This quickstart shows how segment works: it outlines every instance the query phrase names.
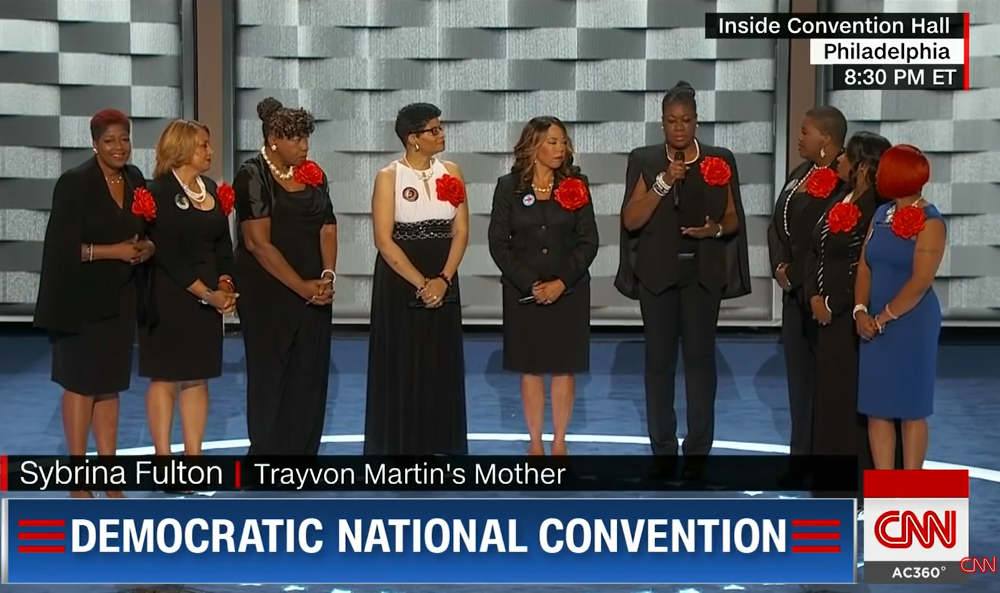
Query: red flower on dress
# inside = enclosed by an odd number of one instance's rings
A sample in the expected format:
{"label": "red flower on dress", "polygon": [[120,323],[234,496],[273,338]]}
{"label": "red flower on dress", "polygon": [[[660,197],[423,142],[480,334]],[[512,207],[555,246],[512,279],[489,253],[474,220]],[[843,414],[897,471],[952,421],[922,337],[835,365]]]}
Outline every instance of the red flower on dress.
{"label": "red flower on dress", "polygon": [[861,210],[853,203],[838,202],[829,212],[827,222],[831,233],[845,233],[851,231],[856,225],[861,216]]}
{"label": "red flower on dress", "polygon": [[702,177],[709,186],[724,186],[729,184],[732,176],[732,172],[730,166],[723,158],[710,156],[703,159],[700,165],[700,172]]}
{"label": "red flower on dress", "polygon": [[133,202],[131,208],[131,212],[135,215],[144,218],[148,223],[156,218],[157,210],[155,201],[149,190],[144,187],[139,187],[134,190],[133,197]]}
{"label": "red flower on dress", "polygon": [[446,174],[438,178],[435,183],[436,193],[438,200],[447,202],[456,208],[462,204],[466,199],[466,190],[462,181],[452,175]]}
{"label": "red flower on dress", "polygon": [[585,184],[580,178],[568,178],[561,181],[553,193],[553,197],[558,204],[567,211],[574,211],[580,209],[589,202],[589,193]]}
{"label": "red flower on dress", "polygon": [[807,193],[813,197],[822,199],[827,198],[840,182],[838,174],[830,168],[822,168],[815,171],[811,174],[807,182],[806,187]]}
{"label": "red flower on dress", "polygon": [[314,161],[308,160],[294,170],[294,180],[301,184],[313,187],[317,187],[323,182],[324,176],[323,170]]}
{"label": "red flower on dress", "polygon": [[897,209],[892,218],[891,226],[892,232],[901,238],[908,240],[914,237],[924,229],[926,219],[926,215],[923,208],[912,206],[908,206],[900,209]]}
{"label": "red flower on dress", "polygon": [[217,199],[222,212],[227,216],[233,211],[235,196],[233,188],[229,184],[223,183],[217,187]]}

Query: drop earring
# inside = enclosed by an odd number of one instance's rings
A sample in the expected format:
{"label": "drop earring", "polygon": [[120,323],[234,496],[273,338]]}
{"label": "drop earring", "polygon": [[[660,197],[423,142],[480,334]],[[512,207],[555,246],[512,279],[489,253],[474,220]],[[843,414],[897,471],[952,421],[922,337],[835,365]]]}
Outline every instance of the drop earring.
{"label": "drop earring", "polygon": [[825,147],[822,147],[820,151],[820,158],[822,159],[826,157],[826,154]]}
{"label": "drop earring", "polygon": [[414,151],[419,152],[420,150],[418,143],[413,145]]}

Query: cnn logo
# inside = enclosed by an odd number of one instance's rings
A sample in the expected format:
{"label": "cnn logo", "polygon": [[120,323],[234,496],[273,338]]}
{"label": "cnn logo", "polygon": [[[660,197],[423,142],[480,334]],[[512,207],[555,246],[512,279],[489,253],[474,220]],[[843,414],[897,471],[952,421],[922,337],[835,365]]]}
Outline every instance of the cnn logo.
{"label": "cnn logo", "polygon": [[877,517],[874,528],[874,535],[879,544],[890,549],[909,549],[915,543],[928,550],[939,543],[946,549],[955,548],[957,541],[957,511],[951,510],[940,513],[929,510],[924,512],[922,516],[910,511],[888,510]]}
{"label": "cnn logo", "polygon": [[960,570],[964,573],[968,574],[979,573],[988,573],[997,574],[997,556],[990,558],[985,557],[981,558],[977,558],[967,557],[962,559],[959,565]]}

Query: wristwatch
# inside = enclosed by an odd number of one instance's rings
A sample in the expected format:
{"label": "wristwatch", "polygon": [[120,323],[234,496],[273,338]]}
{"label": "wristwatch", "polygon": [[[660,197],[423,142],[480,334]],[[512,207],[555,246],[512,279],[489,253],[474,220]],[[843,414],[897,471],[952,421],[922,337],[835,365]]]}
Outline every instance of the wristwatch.
{"label": "wristwatch", "polygon": [[208,304],[208,300],[215,291],[211,289],[206,289],[206,290],[199,302],[202,304],[206,305]]}

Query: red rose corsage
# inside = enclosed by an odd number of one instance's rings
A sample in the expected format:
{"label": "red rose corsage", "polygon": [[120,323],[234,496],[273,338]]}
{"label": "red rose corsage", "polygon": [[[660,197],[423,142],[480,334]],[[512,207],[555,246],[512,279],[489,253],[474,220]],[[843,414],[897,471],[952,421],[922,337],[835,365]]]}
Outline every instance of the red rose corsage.
{"label": "red rose corsage", "polygon": [[449,203],[456,208],[462,204],[466,199],[466,190],[464,184],[457,177],[447,174],[438,178],[435,182],[437,199]]}
{"label": "red rose corsage", "polygon": [[813,197],[823,199],[828,197],[840,182],[838,174],[830,168],[821,168],[813,172],[808,179],[806,186],[807,193]]}
{"label": "red rose corsage", "polygon": [[915,206],[907,206],[896,211],[893,216],[891,224],[891,231],[902,239],[908,240],[914,237],[924,229],[926,219],[926,215],[923,208]]}
{"label": "red rose corsage", "polygon": [[708,186],[724,186],[729,184],[732,176],[732,172],[728,163],[723,159],[719,157],[708,156],[703,159],[700,165],[700,174]]}
{"label": "red rose corsage", "polygon": [[222,212],[227,216],[233,211],[235,196],[233,188],[229,184],[223,183],[218,186],[217,193],[217,199]]}
{"label": "red rose corsage", "polygon": [[561,181],[553,194],[554,199],[564,210],[573,211],[580,209],[589,202],[589,194],[585,184],[580,178],[568,178]]}
{"label": "red rose corsage", "polygon": [[314,161],[308,160],[294,170],[294,180],[299,183],[316,188],[323,183],[324,176],[323,170]]}
{"label": "red rose corsage", "polygon": [[134,190],[133,197],[133,202],[131,208],[131,212],[135,215],[144,218],[148,223],[156,218],[157,210],[155,201],[149,190],[144,187],[139,187]]}
{"label": "red rose corsage", "polygon": [[861,211],[855,204],[851,203],[839,202],[829,212],[827,221],[829,229],[831,233],[845,233],[851,231],[856,225],[861,216]]}

